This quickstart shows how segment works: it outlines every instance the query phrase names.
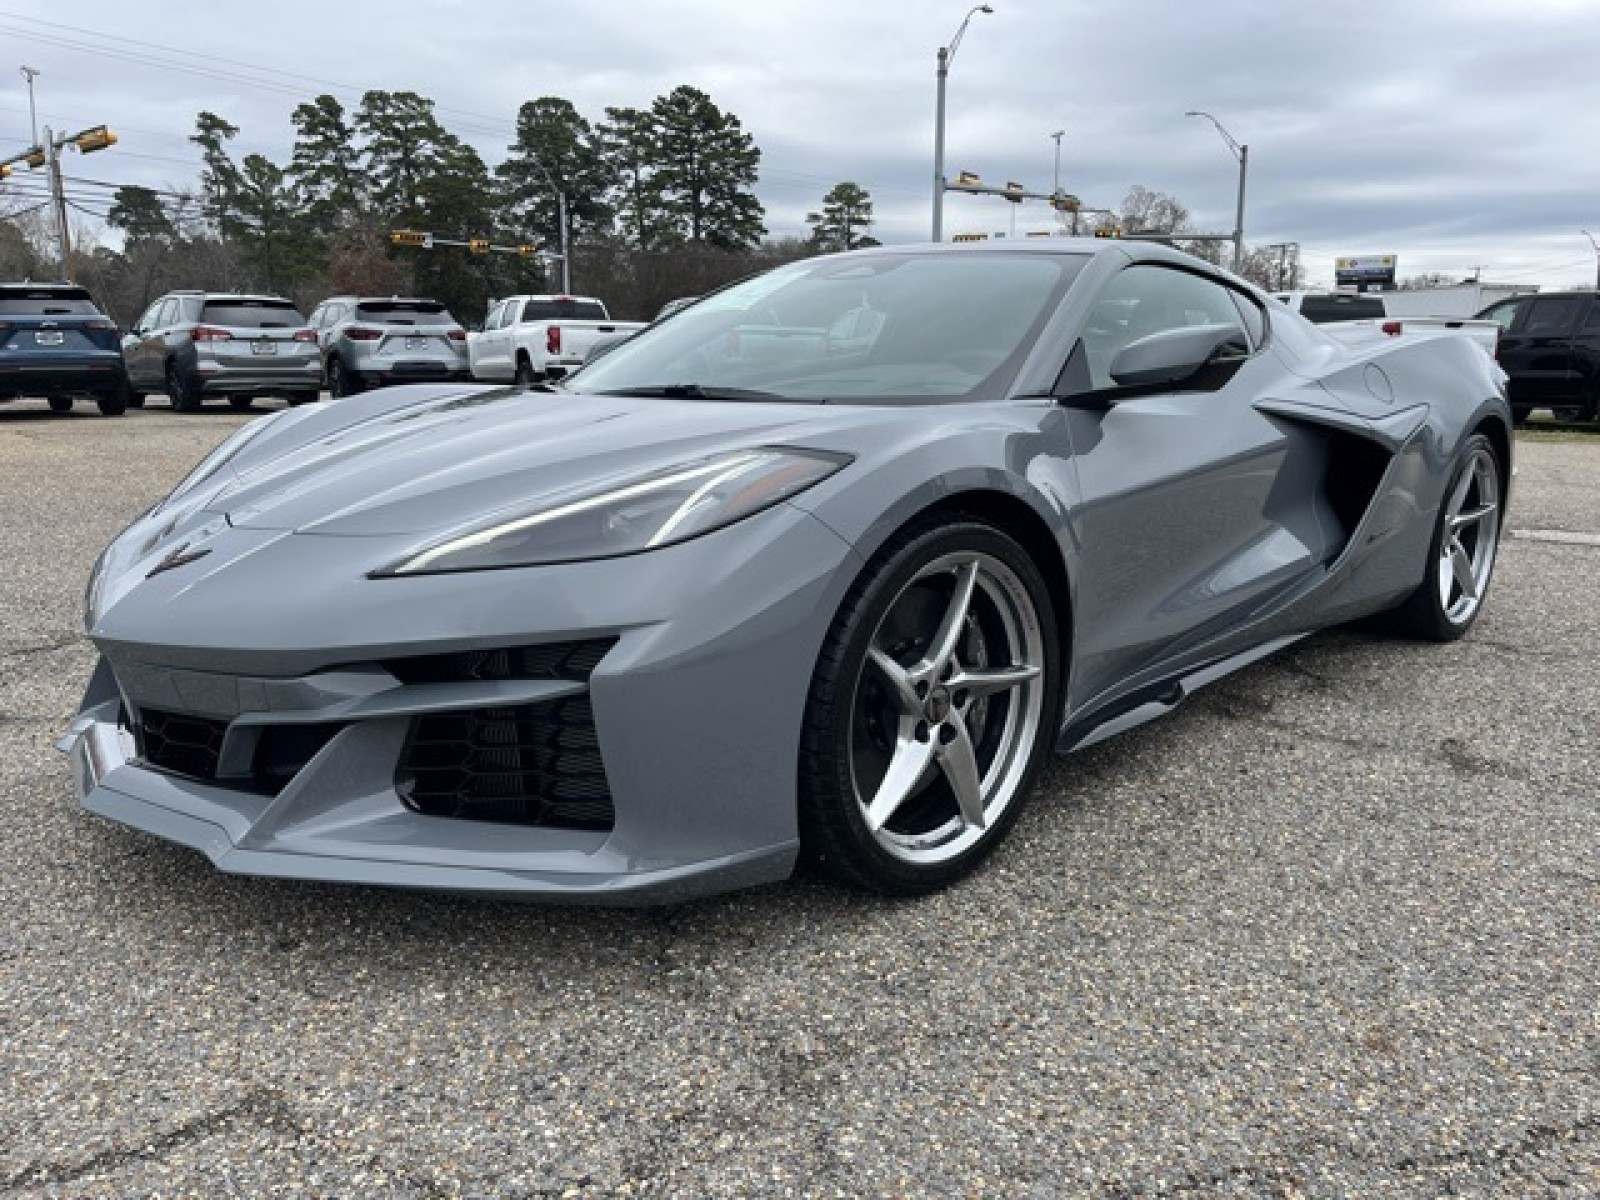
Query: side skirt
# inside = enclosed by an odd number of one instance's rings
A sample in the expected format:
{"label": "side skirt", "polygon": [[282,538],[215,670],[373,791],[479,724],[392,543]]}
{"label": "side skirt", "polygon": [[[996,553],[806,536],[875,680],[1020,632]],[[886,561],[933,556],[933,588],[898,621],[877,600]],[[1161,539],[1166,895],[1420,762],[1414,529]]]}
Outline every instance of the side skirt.
{"label": "side skirt", "polygon": [[1305,638],[1310,633],[1297,633],[1276,638],[1188,673],[1139,690],[1107,708],[1070,723],[1057,738],[1057,753],[1074,752],[1170,713],[1195,691]]}

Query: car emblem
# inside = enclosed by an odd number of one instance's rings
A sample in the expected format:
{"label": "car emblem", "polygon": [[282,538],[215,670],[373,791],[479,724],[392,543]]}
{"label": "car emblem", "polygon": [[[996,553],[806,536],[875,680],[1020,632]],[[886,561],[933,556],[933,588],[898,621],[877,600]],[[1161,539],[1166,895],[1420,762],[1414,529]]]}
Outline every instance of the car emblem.
{"label": "car emblem", "polygon": [[194,561],[211,553],[210,547],[190,551],[188,543],[184,543],[172,551],[147,573],[148,578]]}

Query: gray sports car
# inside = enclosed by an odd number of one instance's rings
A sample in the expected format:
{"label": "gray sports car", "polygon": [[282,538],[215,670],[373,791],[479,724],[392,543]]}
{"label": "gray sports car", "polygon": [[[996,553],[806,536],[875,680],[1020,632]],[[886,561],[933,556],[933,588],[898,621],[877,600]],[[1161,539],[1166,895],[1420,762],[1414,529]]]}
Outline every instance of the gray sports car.
{"label": "gray sports car", "polygon": [[630,340],[559,387],[411,386],[281,413],[247,424],[105,550],[87,591],[87,628],[102,656],[65,745],[89,810],[204,851],[221,869],[266,875],[606,901],[663,901],[786,877],[802,855],[848,882],[890,893],[918,893],[956,880],[996,846],[1016,819],[1040,762],[1169,711],[1194,689],[1319,628],[1377,614],[1411,635],[1446,641],[1464,634],[1485,602],[1511,476],[1511,420],[1499,370],[1480,348],[1453,334],[1344,346],[1234,277],[1155,244],[1064,239],[1003,245],[884,248],[794,263],[732,286]]}

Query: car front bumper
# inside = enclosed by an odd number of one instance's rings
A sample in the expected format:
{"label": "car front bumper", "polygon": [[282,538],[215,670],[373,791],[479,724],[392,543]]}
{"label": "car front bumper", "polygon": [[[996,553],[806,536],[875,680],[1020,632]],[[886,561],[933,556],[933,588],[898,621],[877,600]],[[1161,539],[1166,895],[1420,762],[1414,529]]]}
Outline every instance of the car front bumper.
{"label": "car front bumper", "polygon": [[[782,506],[739,526],[643,557],[541,569],[376,581],[352,574],[331,590],[303,586],[348,559],[347,540],[236,530],[238,560],[254,564],[230,583],[226,569],[186,588],[167,583],[181,568],[142,581],[114,602],[92,633],[103,654],[79,713],[60,744],[73,763],[80,801],[91,812],[204,852],[224,872],[441,890],[520,893],[556,902],[665,903],[785,878],[797,858],[796,780],[800,727],[815,656],[852,571],[853,551],[812,517]],[[402,798],[401,770],[423,720],[553,702],[585,694],[613,813],[609,828],[549,827],[418,811]],[[394,662],[486,646],[536,645],[607,638],[611,647],[584,679],[399,679]],[[156,710],[191,717],[217,732],[216,770],[189,772],[153,762],[148,721]],[[338,727],[278,790],[251,785],[250,764],[271,726]],[[321,608],[286,625],[265,611],[286,601],[249,585],[257,570],[296,579]],[[295,626],[322,636],[317,646],[283,644]],[[366,593],[370,611],[357,614],[336,593]],[[765,560],[766,572],[733,571],[752,559]]]}

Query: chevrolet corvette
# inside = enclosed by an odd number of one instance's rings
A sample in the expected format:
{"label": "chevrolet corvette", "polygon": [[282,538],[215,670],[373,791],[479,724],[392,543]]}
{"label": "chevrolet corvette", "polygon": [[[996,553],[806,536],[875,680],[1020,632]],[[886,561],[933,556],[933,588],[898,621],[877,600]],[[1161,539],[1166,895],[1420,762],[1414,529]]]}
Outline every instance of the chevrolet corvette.
{"label": "chevrolet corvette", "polygon": [[881,248],[796,262],[730,286],[646,330],[559,384],[404,386],[249,422],[106,548],[89,580],[86,623],[99,660],[63,745],[89,811],[204,852],[222,870],[300,879],[492,892],[583,902],[662,902],[785,878],[803,858],[849,884],[896,895],[948,886],[995,849],[1018,817],[1041,763],[1171,711],[1196,689],[1326,626],[1374,617],[1411,636],[1447,642],[1467,633],[1486,601],[1511,480],[1511,418],[1499,369],[1479,347],[1453,334],[1344,346],[1236,277],[1154,243],[1045,238],[1008,244]]}

